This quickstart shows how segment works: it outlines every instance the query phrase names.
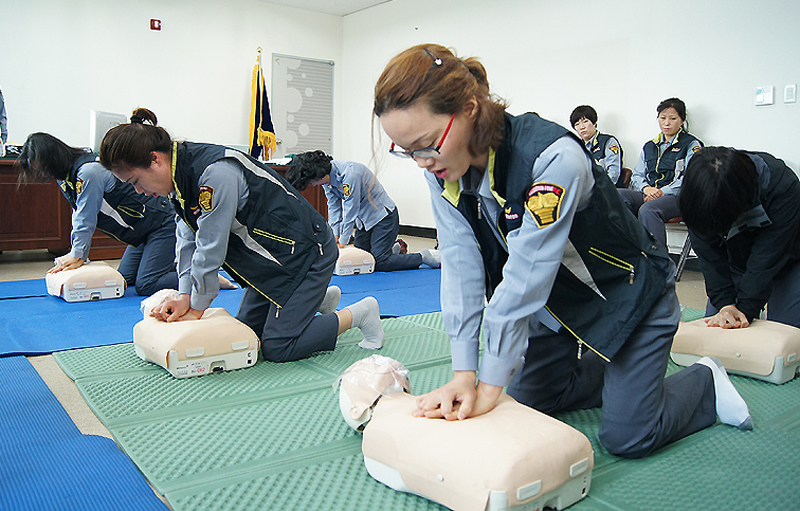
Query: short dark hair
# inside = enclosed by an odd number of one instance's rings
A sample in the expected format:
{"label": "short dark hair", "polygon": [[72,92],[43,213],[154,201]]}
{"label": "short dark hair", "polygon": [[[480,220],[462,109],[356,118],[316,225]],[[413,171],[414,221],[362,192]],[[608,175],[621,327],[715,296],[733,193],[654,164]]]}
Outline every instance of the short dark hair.
{"label": "short dark hair", "polygon": [[686,106],[684,102],[680,99],[675,97],[663,100],[657,107],[657,115],[663,111],[669,108],[674,108],[678,114],[681,119],[685,122],[686,120]]}
{"label": "short dark hair", "polygon": [[51,134],[38,132],[28,136],[15,163],[15,167],[19,174],[18,181],[22,183],[31,182],[47,182],[53,179],[65,180],[75,162],[78,158],[87,154],[86,150],[70,146]]}
{"label": "short dark hair", "polygon": [[746,152],[724,147],[703,147],[692,156],[686,169],[679,198],[681,215],[688,228],[701,236],[708,237],[726,234],[735,220],[751,207],[758,192],[758,177],[755,164]]}
{"label": "short dark hair", "polygon": [[293,187],[300,191],[304,190],[311,182],[319,180],[330,174],[332,157],[328,156],[324,151],[318,150],[306,152],[296,155],[293,159],[290,167],[286,174],[287,179]]}
{"label": "short dark hair", "polygon": [[570,126],[574,126],[580,119],[585,118],[594,124],[596,124],[598,119],[597,113],[595,109],[588,105],[582,105],[575,108],[572,112],[570,116]]}

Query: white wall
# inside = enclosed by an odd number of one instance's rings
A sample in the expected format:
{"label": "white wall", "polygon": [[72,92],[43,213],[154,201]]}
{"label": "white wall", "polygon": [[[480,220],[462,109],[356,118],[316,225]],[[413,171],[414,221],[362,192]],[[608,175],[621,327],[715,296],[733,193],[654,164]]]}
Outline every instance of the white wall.
{"label": "white wall", "polygon": [[[395,0],[342,18],[289,8],[257,0],[134,0],[124,3],[101,0],[0,0],[4,22],[0,55],[0,79],[9,112],[9,142],[20,144],[31,131],[48,131],[73,145],[87,145],[90,108],[128,114],[135,106],[151,107],[174,138],[238,145],[247,145],[251,73],[258,45],[262,47],[269,89],[272,52],[334,61],[334,157],[371,163],[399,206],[402,224],[433,227],[428,195],[420,171],[410,162],[386,158],[386,139],[373,163],[371,113],[374,84],[386,63],[395,53],[420,42],[436,42],[455,48],[459,55],[479,56],[487,68],[494,92],[509,99],[513,114],[531,110],[565,125],[575,105],[589,102],[600,112],[600,129],[616,134],[626,150],[625,165],[633,167],[643,142],[656,135],[655,106],[669,96],[680,96],[688,105],[691,131],[710,144],[769,151],[797,170],[800,166],[800,104],[783,104],[783,86],[800,82],[800,3],[795,0],[675,0],[667,4],[637,0],[494,0]],[[754,107],[752,90],[761,84],[776,86],[776,105]],[[162,19],[162,32],[149,31],[149,18]]]}
{"label": "white wall", "polygon": [[[271,87],[271,53],[279,53],[340,62],[343,18],[289,8],[256,0],[132,0],[128,2],[101,0],[0,0],[0,11],[4,20],[0,53],[0,80],[9,115],[9,143],[22,143],[30,132],[47,131],[75,146],[89,145],[89,109],[103,110],[127,114],[140,105],[152,109],[173,138],[225,144],[247,145],[252,73],[259,45],[263,50],[262,57],[268,92]],[[163,21],[160,33],[149,29],[151,17]],[[341,102],[336,98],[335,119],[341,114]],[[341,73],[336,73],[335,89],[341,89]]]}
{"label": "white wall", "polygon": [[[600,129],[617,135],[625,150],[625,166],[634,167],[643,143],[658,133],[655,108],[665,97],[678,96],[687,103],[690,129],[708,145],[726,145],[769,152],[785,160],[796,172],[800,164],[800,103],[783,104],[783,89],[786,84],[800,84],[800,3],[795,0],[719,0],[656,2],[637,0],[607,0],[600,3],[588,0],[395,0],[344,18],[343,62],[340,68],[344,77],[342,95],[347,112],[343,119],[343,153],[336,156],[367,162],[373,155],[370,145],[370,120],[374,84],[387,61],[398,52],[417,43],[436,42],[455,49],[460,56],[479,56],[486,67],[493,91],[509,100],[512,114],[530,110],[566,126],[573,107],[587,102],[598,110]],[[384,158],[387,145],[385,134],[378,155],[381,181],[398,204],[402,224],[433,227],[427,191],[420,170],[410,161]],[[755,86],[775,85],[776,101],[773,106],[757,107],[752,104]]]}

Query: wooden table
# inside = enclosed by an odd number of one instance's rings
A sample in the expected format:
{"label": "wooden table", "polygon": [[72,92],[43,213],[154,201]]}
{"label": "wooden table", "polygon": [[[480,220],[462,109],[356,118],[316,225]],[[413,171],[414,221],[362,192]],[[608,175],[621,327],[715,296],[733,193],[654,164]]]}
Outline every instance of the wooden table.
{"label": "wooden table", "polygon": [[[0,159],[0,252],[8,251],[45,249],[57,255],[68,253],[71,247],[70,238],[72,209],[55,182],[17,185],[17,175],[12,167],[14,159]],[[90,260],[115,259],[121,257],[127,245],[96,230],[92,240],[89,256]],[[322,187],[310,185],[302,194],[327,220],[327,202]],[[289,166],[273,166],[281,175],[285,175]]]}

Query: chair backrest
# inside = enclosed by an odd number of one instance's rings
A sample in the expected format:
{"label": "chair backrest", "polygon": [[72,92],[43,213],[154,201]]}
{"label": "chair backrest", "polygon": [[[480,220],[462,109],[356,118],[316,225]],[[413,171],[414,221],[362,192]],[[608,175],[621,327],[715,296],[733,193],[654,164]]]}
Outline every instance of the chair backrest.
{"label": "chair backrest", "polygon": [[620,176],[616,185],[617,188],[629,188],[631,180],[632,174],[632,170],[629,168],[622,168],[621,171]]}

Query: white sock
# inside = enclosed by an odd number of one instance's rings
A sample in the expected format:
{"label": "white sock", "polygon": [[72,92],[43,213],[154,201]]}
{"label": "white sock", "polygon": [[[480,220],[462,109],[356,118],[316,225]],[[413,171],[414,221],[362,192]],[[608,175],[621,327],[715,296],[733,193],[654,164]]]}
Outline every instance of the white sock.
{"label": "white sock", "polygon": [[717,414],[722,422],[729,425],[735,426],[743,430],[749,430],[753,429],[752,420],[746,403],[730,381],[726,371],[720,360],[714,357],[703,357],[696,363],[704,365],[710,368],[712,372],[716,399],[716,406]]}
{"label": "white sock", "polygon": [[359,346],[366,349],[378,349],[382,347],[382,343],[384,339],[384,331],[380,319],[378,301],[373,297],[368,297],[346,308],[350,310],[352,317],[352,323],[351,327],[358,327],[362,332],[364,336],[364,340],[358,344]]}
{"label": "white sock", "polygon": [[433,268],[441,268],[441,258],[438,250],[425,249],[420,251],[422,258],[422,262],[427,265]]}
{"label": "white sock", "polygon": [[329,286],[326,291],[324,299],[319,307],[318,312],[323,315],[335,312],[341,297],[341,289],[337,286]]}

